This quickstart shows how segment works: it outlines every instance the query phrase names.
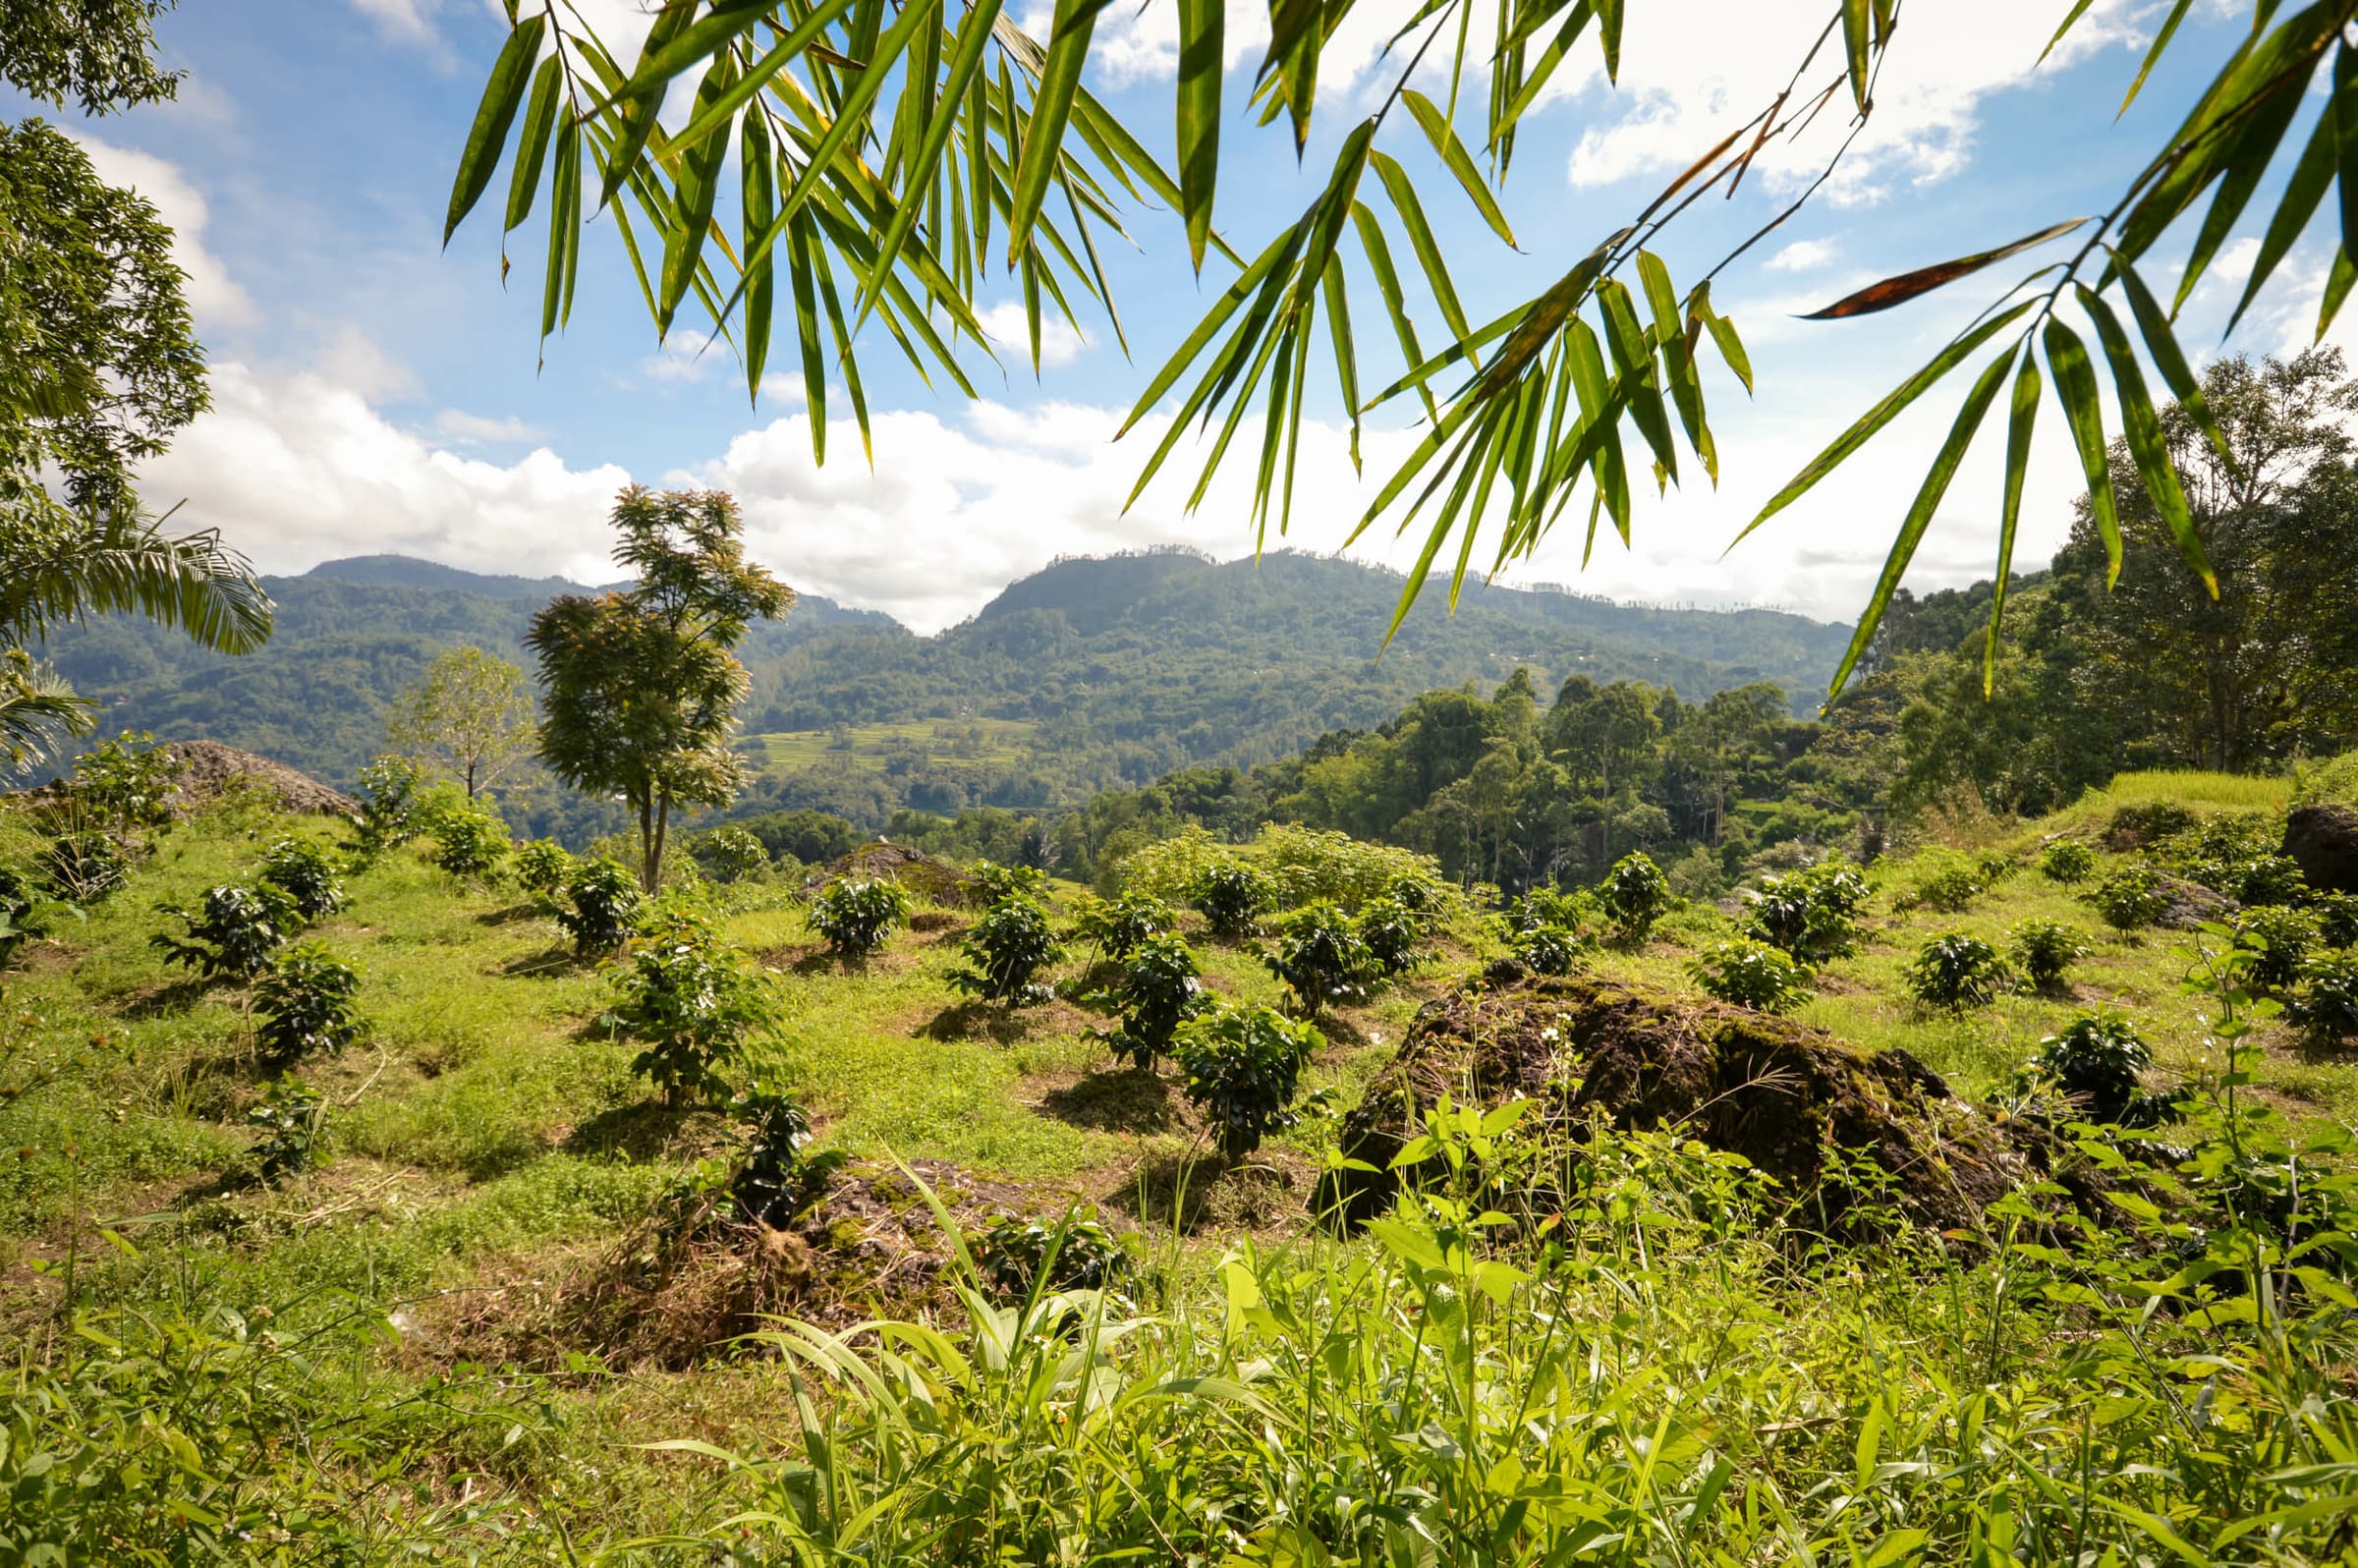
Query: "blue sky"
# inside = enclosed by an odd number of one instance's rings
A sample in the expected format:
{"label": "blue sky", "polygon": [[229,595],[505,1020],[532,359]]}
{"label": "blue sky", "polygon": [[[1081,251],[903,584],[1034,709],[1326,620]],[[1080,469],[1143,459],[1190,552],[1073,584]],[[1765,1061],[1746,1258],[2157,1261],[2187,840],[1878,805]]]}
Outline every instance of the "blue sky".
{"label": "blue sky", "polygon": [[[76,126],[110,178],[140,187],[177,223],[217,403],[145,476],[151,498],[222,530],[268,570],[300,570],[331,556],[399,549],[477,569],[603,577],[604,508],[621,482],[723,484],[741,496],[756,551],[792,583],[932,629],[973,613],[1004,583],[1059,554],[1185,542],[1227,557],[1251,552],[1243,462],[1192,518],[1175,483],[1119,515],[1146,445],[1108,440],[1123,412],[1203,305],[1170,213],[1134,214],[1135,251],[1108,252],[1136,362],[1101,329],[1055,341],[1039,382],[1011,346],[1004,375],[981,367],[979,405],[924,387],[885,341],[863,346],[878,451],[871,473],[847,429],[819,472],[790,394],[752,409],[727,351],[660,353],[608,229],[594,230],[572,326],[535,371],[538,248],[533,224],[513,238],[514,291],[501,291],[495,224],[478,215],[445,252],[438,244],[451,168],[504,25],[492,0],[190,0],[161,26],[166,56],[192,73],[181,104]],[[1841,476],[1722,559],[1722,548],[1768,494],[1988,297],[1968,282],[1947,298],[1856,323],[1794,320],[1861,283],[2105,206],[2181,111],[2225,16],[2202,17],[2125,120],[2113,115],[2160,6],[2102,0],[2063,58],[2031,72],[2061,0],[1919,0],[1905,11],[1872,127],[1827,192],[1728,275],[1715,293],[1754,350],[1759,401],[1720,377],[1713,404],[1724,479],[1644,504],[1636,548],[1602,547],[1584,577],[1572,529],[1507,577],[1659,602],[1770,602],[1832,620],[1853,614],[1961,389],[1936,396]],[[1444,184],[1427,187],[1476,319],[1538,290],[1783,80],[1824,5],[1691,0],[1633,8],[1622,83],[1607,86],[1583,50],[1581,79],[1528,123],[1504,202],[1524,250],[1507,252]],[[1334,113],[1298,170],[1283,139],[1242,113],[1253,54],[1231,76],[1219,224],[1249,251],[1301,206],[1348,114]],[[1095,89],[1155,144],[1168,142],[1170,0],[1109,12]],[[1398,420],[1370,440],[1370,480],[1354,478],[1329,396],[1304,438],[1305,481],[1290,543],[1339,547],[1387,453],[1412,439]],[[1835,117],[1663,247],[1681,280],[1784,202],[1841,131]],[[1980,452],[1952,490],[1911,581],[1927,588],[1987,576],[1997,488],[1994,452]],[[2294,346],[2330,250],[2313,238],[2231,346],[2260,353]],[[2051,416],[2032,481],[2022,558],[2041,563],[2067,528],[2075,474]],[[1389,81],[1367,39],[1407,7],[1365,0],[1366,28],[1326,70],[1343,110]],[[2249,253],[2232,248],[2188,311],[2188,346],[2210,353]],[[633,30],[632,0],[583,0],[603,32]],[[1390,368],[1363,319],[1371,380]],[[1386,538],[1359,552],[1397,562],[1410,552]],[[1239,6],[1232,41],[1249,48],[1253,8]]]}

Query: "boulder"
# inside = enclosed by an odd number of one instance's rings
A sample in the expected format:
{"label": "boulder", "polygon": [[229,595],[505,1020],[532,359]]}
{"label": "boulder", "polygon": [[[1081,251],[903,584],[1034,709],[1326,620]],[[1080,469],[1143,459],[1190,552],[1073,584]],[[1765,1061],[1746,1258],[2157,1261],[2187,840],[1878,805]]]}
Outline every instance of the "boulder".
{"label": "boulder", "polygon": [[2311,889],[2322,892],[2358,893],[2358,809],[2336,804],[2315,804],[2295,807],[2288,814],[2280,853],[2298,864]]}

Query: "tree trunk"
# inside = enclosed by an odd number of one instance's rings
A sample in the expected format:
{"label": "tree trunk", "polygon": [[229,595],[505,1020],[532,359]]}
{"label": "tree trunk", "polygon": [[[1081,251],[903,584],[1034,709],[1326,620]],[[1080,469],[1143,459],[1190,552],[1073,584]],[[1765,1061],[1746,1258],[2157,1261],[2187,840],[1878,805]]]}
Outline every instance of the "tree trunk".
{"label": "tree trunk", "polygon": [[653,845],[646,871],[646,887],[650,894],[659,892],[668,822],[669,802],[667,797],[658,798],[654,824]]}
{"label": "tree trunk", "polygon": [[654,879],[656,868],[652,793],[636,801],[642,851],[640,880],[643,891],[651,894],[655,891]]}

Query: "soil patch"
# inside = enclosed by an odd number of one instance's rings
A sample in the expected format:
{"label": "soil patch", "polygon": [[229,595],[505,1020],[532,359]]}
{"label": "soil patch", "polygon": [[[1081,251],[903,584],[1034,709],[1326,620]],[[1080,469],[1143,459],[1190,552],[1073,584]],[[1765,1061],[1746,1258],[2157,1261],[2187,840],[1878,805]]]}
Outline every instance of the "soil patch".
{"label": "soil patch", "polygon": [[1354,1226],[1384,1210],[1398,1184],[1391,1162],[1439,1094],[1488,1103],[1528,1096],[1551,1130],[1575,1142],[1597,1116],[1622,1131],[1674,1127],[1715,1148],[1736,1152],[1775,1180],[1783,1196],[1818,1228],[1847,1236],[1860,1196],[1830,1168],[1837,1150],[1879,1166],[1904,1218],[1933,1230],[1978,1230],[1984,1209],[2027,1178],[2047,1174],[2043,1144],[2034,1132],[1995,1125],[1954,1096],[1942,1080],[1902,1049],[1862,1054],[1822,1031],[1769,1015],[1580,978],[1451,994],[1428,1003],[1341,1128],[1341,1153],[1372,1168],[1330,1171],[1319,1184],[1314,1207]]}

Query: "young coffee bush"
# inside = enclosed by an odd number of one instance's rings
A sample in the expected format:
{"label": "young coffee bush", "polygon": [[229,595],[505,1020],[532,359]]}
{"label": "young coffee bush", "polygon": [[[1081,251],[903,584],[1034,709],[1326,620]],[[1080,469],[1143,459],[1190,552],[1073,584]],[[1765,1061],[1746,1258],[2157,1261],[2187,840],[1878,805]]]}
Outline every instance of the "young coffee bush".
{"label": "young coffee bush", "polygon": [[121,841],[105,832],[81,831],[59,835],[38,857],[38,868],[45,882],[63,899],[80,906],[94,905],[119,888],[129,877],[132,862]]}
{"label": "young coffee bush", "polygon": [[1197,962],[1184,940],[1174,933],[1157,933],[1145,938],[1131,953],[1107,998],[1121,1012],[1121,1026],[1106,1037],[1117,1059],[1128,1058],[1136,1067],[1151,1071],[1158,1057],[1169,1050],[1178,1029],[1211,1003],[1202,984]]}
{"label": "young coffee bush", "polygon": [[2153,925],[2169,908],[2169,898],[2159,886],[2159,873],[2149,867],[2140,865],[2121,868],[2101,881],[2087,897],[2107,924],[2121,931],[2134,931]]}
{"label": "young coffee bush", "polygon": [[54,927],[55,917],[64,912],[58,903],[40,893],[31,878],[8,867],[0,865],[0,969],[5,969],[26,941],[46,936]]}
{"label": "young coffee bush", "polygon": [[1597,890],[1616,938],[1629,945],[1643,944],[1659,918],[1669,910],[1673,900],[1666,876],[1652,859],[1641,852],[1627,855],[1610,869]]}
{"label": "young coffee bush", "polygon": [[739,881],[767,869],[771,863],[767,849],[759,838],[741,825],[727,824],[697,836],[689,846],[691,858],[715,882],[728,883]]}
{"label": "young coffee bush", "polygon": [[2070,886],[2085,882],[2095,873],[2098,864],[2097,854],[2090,846],[2076,840],[2060,839],[2048,845],[2040,859],[2040,869],[2047,878],[2062,885]]}
{"label": "young coffee bush", "polygon": [[840,879],[827,885],[812,902],[806,916],[810,924],[841,958],[863,958],[880,948],[894,927],[906,923],[910,907],[909,893],[896,882],[882,879],[863,880]]}
{"label": "young coffee bush", "polygon": [[1018,865],[1004,865],[984,859],[974,863],[967,871],[985,903],[995,903],[1014,896],[1037,899],[1044,895],[1048,884],[1045,872],[1037,867]]}
{"label": "young coffee bush", "polygon": [[1261,917],[1275,904],[1275,888],[1268,878],[1253,867],[1233,864],[1209,867],[1197,878],[1190,893],[1193,904],[1207,919],[1214,936],[1228,940],[1239,940],[1259,933]]}
{"label": "young coffee bush", "polygon": [[126,732],[87,751],[76,760],[69,795],[113,834],[132,834],[143,829],[166,827],[171,821],[174,797],[187,764],[155,743],[150,732]]}
{"label": "young coffee bush", "polygon": [[1422,947],[1431,924],[1425,915],[1388,896],[1370,901],[1360,912],[1355,924],[1356,931],[1374,959],[1381,976],[1392,977],[1411,971],[1428,956]]}
{"label": "young coffee bush", "polygon": [[1689,966],[1689,974],[1706,993],[1724,1002],[1768,1012],[1784,1012],[1809,999],[1813,992],[1809,972],[1781,949],[1756,940],[1721,941],[1695,959]]}
{"label": "young coffee bush", "polygon": [[2308,907],[2318,920],[2321,943],[2333,949],[2358,945],[2358,894],[2325,893],[2313,895]]}
{"label": "young coffee bush", "polygon": [[1511,942],[1512,956],[1516,964],[1531,974],[1548,977],[1562,977],[1570,974],[1585,961],[1589,944],[1574,931],[1557,924],[1539,924],[1514,931]]}
{"label": "young coffee bush", "polygon": [[463,806],[436,812],[431,829],[435,847],[429,857],[438,868],[463,882],[485,884],[495,881],[512,845],[508,829],[498,816],[478,808]]}
{"label": "young coffee bush", "polygon": [[1508,907],[1506,920],[1514,930],[1527,930],[1552,925],[1577,937],[1601,918],[1601,908],[1595,894],[1587,890],[1569,892],[1549,884],[1531,888]]}
{"label": "young coffee bush", "polygon": [[2358,955],[2344,949],[2312,954],[2300,967],[2300,986],[2288,1010],[2316,1042],[2333,1044],[2358,1038]]}
{"label": "young coffee bush", "polygon": [[550,839],[537,839],[520,846],[515,853],[512,869],[519,885],[527,892],[542,898],[552,898],[564,887],[574,868],[574,859],[561,845]]}
{"label": "young coffee bush", "polygon": [[1016,1005],[1045,1000],[1047,993],[1037,977],[1062,955],[1046,912],[1034,898],[1013,893],[992,904],[968,930],[960,945],[967,964],[948,978],[952,987],[989,1002]]}
{"label": "young coffee bush", "polygon": [[555,920],[573,940],[578,955],[588,957],[614,952],[629,938],[644,906],[644,895],[636,876],[619,863],[601,857],[574,862],[563,889],[570,908],[559,909]]}
{"label": "young coffee bush", "polygon": [[1002,1215],[992,1222],[976,1243],[974,1254],[979,1270],[1002,1301],[1021,1301],[1039,1293],[1119,1289],[1134,1276],[1133,1260],[1108,1229],[1097,1220],[1095,1205],[1081,1205],[1054,1222],[1031,1216]]}
{"label": "young coffee bush", "polygon": [[286,893],[304,922],[314,923],[338,912],[345,903],[344,886],[328,854],[305,840],[289,837],[276,840],[265,856],[261,879]]}
{"label": "young coffee bush", "polygon": [[1117,962],[1128,960],[1149,938],[1176,929],[1176,921],[1168,906],[1147,894],[1131,892],[1109,901],[1084,896],[1074,916],[1073,936],[1092,945],[1105,959]]}
{"label": "young coffee bush", "polygon": [[1750,899],[1747,935],[1785,952],[1804,965],[1820,964],[1850,954],[1857,940],[1856,919],[1872,893],[1865,876],[1850,863],[1834,858],[1783,875],[1766,877]]}
{"label": "young coffee bush", "polygon": [[410,840],[418,833],[415,817],[425,781],[423,771],[406,756],[379,756],[363,769],[360,779],[362,810],[356,821],[356,839],[350,851],[357,864],[370,864],[386,851]]}
{"label": "young coffee bush", "polygon": [[846,1157],[838,1148],[813,1153],[806,1151],[812,1135],[808,1112],[798,1101],[758,1081],[729,1103],[745,1140],[743,1161],[730,1183],[731,1194],[745,1219],[775,1229],[786,1228],[820,1196]]}
{"label": "young coffee bush", "polygon": [[1965,932],[1951,931],[1932,936],[1903,968],[1902,974],[1916,999],[1929,1006],[1955,1009],[1988,1005],[2006,987],[2012,976],[1995,947]]}
{"label": "young coffee bush", "polygon": [[2034,1070],[2080,1103],[2095,1120],[2105,1122],[2117,1121],[2136,1099],[2140,1075],[2151,1063],[2151,1050],[2128,1018],[2115,1010],[2105,1009],[2079,1015],[2061,1032],[2043,1040],[2032,1060]]}
{"label": "young coffee bush", "polygon": [[2016,924],[2011,934],[2011,946],[2016,964],[2033,986],[2045,989],[2058,982],[2070,965],[2090,952],[2077,931],[2050,921],[2030,920]]}
{"label": "young coffee bush", "polygon": [[724,943],[707,917],[676,907],[659,907],[644,922],[629,963],[609,976],[618,999],[609,1016],[623,1032],[646,1044],[631,1068],[660,1088],[667,1103],[676,1106],[726,1089],[718,1070],[736,1056],[747,1038],[776,1022],[777,1004],[764,978],[750,969],[739,953]]}
{"label": "young coffee bush", "polygon": [[2302,903],[2309,892],[2305,876],[2298,864],[2286,857],[2271,853],[2244,860],[2229,868],[2222,891],[2245,906],[2276,906]]}
{"label": "young coffee bush", "polygon": [[2272,991],[2291,987],[2303,963],[2320,942],[2320,923],[2308,911],[2284,906],[2266,906],[2242,911],[2233,921],[2236,945],[2252,953],[2246,972],[2253,982]]}
{"label": "young coffee bush", "polygon": [[209,981],[222,979],[248,980],[263,972],[300,923],[293,901],[275,886],[264,885],[223,884],[208,888],[197,911],[171,905],[159,906],[161,913],[180,920],[186,927],[183,937],[160,932],[150,936],[150,945],[163,953],[165,962],[190,966]]}
{"label": "young coffee bush", "polygon": [[282,1069],[311,1056],[339,1052],[357,1037],[362,1026],[354,1005],[361,983],[357,972],[315,941],[287,947],[255,985],[255,1040],[265,1061]]}
{"label": "young coffee bush", "polygon": [[1222,1154],[1233,1161],[1255,1152],[1265,1137],[1292,1127],[1299,1118],[1292,1108],[1301,1070],[1323,1042],[1323,1036],[1308,1022],[1298,1023],[1263,1005],[1220,1007],[1181,1028],[1174,1050],[1190,1099],[1203,1109],[1216,1131]]}
{"label": "young coffee bush", "polygon": [[1959,858],[1943,858],[1919,876],[1913,886],[1912,895],[1915,902],[1939,912],[1953,914],[1962,912],[1990,885],[1980,867]]}
{"label": "young coffee bush", "polygon": [[1376,957],[1339,906],[1329,903],[1313,904],[1287,917],[1279,927],[1273,949],[1263,961],[1293,994],[1299,1011],[1306,1017],[1317,1017],[1335,1005],[1362,999],[1382,973]]}
{"label": "young coffee bush", "polygon": [[315,1089],[283,1075],[265,1086],[261,1098],[248,1110],[247,1125],[261,1134],[246,1154],[259,1179],[272,1184],[316,1164],[325,1110],[324,1098]]}

